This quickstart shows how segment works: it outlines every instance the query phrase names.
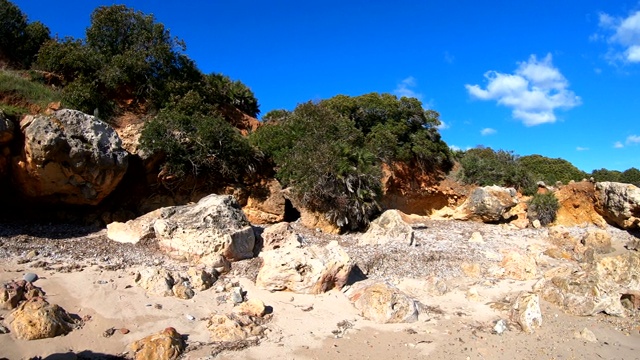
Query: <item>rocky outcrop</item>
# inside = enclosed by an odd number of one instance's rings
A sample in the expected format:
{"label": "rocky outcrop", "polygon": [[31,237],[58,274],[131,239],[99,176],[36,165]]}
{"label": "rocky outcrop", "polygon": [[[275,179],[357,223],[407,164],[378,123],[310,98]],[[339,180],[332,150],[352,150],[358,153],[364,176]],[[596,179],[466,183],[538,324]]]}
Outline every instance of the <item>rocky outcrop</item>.
{"label": "rocky outcrop", "polygon": [[114,190],[126,172],[128,165],[128,153],[122,148],[120,139],[114,129],[106,123],[92,116],[73,110],[64,109],[55,112],[49,116],[43,115],[27,116],[21,121],[20,125],[25,137],[24,148],[21,155],[14,158],[12,175],[14,184],[21,193],[30,198],[59,203],[82,205],[95,205],[99,203]]}
{"label": "rocky outcrop", "polygon": [[135,360],[175,360],[184,352],[186,345],[182,336],[172,327],[168,327],[162,331],[134,342],[129,346]]}
{"label": "rocky outcrop", "polygon": [[464,203],[452,211],[439,212],[438,216],[452,218],[458,220],[467,220],[480,221],[486,223],[497,223],[507,221],[516,216],[509,211],[519,203],[516,190],[512,188],[505,188],[497,186],[477,187],[466,200]]}
{"label": "rocky outcrop", "polygon": [[625,310],[621,303],[621,295],[626,293],[630,290],[640,290],[640,255],[636,252],[629,252],[622,255],[605,257],[593,263],[583,264],[582,268],[568,267],[550,270],[534,287],[534,291],[540,294],[542,298],[561,307],[566,312],[573,315],[588,316],[603,312],[611,315],[624,316]]}
{"label": "rocky outcrop", "polygon": [[535,332],[535,329],[542,325],[542,315],[540,307],[539,296],[536,294],[527,292],[523,292],[518,296],[513,305],[512,319],[519,324],[524,332],[530,334]]}
{"label": "rocky outcrop", "polygon": [[149,267],[138,271],[135,276],[135,283],[139,286],[144,289],[147,294],[155,296],[174,296],[183,299],[191,299],[195,294],[195,290],[202,291],[209,289],[217,280],[217,271],[208,271],[201,268],[191,267],[184,273],[172,272],[160,267]]}
{"label": "rocky outcrop", "polygon": [[340,247],[335,240],[324,247],[313,245],[303,248],[295,248],[291,247],[281,248],[275,250],[262,252],[259,256],[264,260],[257,276],[256,285],[261,288],[274,291],[287,290],[297,293],[318,294],[334,289],[341,289],[346,283],[353,264],[345,251]]}
{"label": "rocky outcrop", "polygon": [[593,224],[600,227],[604,227],[607,223],[602,216],[597,212],[595,206],[596,199],[595,185],[591,182],[583,181],[563,186],[558,190],[553,193],[558,200],[560,206],[557,212],[556,219],[553,223],[556,225],[571,226],[589,224]]}
{"label": "rocky outcrop", "polygon": [[144,240],[150,240],[155,238],[155,231],[153,227],[155,221],[161,217],[161,209],[158,209],[132,220],[127,221],[126,223],[114,221],[107,225],[107,237],[112,240],[118,242],[135,244]]}
{"label": "rocky outcrop", "polygon": [[49,304],[43,297],[35,297],[21,304],[11,315],[13,317],[11,324],[16,335],[19,339],[28,340],[44,339],[66,334],[70,332],[74,325],[74,321],[68,313],[62,308],[54,304]]}
{"label": "rocky outcrop", "polygon": [[36,297],[40,297],[45,295],[44,291],[34,285],[30,282],[23,280],[13,281],[3,284],[0,290],[0,309],[5,309],[10,310],[15,308],[22,302]]}
{"label": "rocky outcrop", "polygon": [[273,179],[260,185],[252,191],[252,193],[247,200],[247,204],[242,208],[250,222],[256,224],[272,224],[284,221],[286,200],[282,192],[282,188],[280,184],[277,180]]}
{"label": "rocky outcrop", "polygon": [[640,188],[630,184],[611,182],[601,182],[595,184],[596,192],[596,210],[611,224],[619,227],[623,229],[634,229],[640,227]]}
{"label": "rocky outcrop", "polygon": [[348,290],[347,295],[355,308],[359,310],[362,316],[377,323],[406,323],[418,321],[418,302],[395,287],[385,282],[374,280],[365,280],[355,284]]}
{"label": "rocky outcrop", "polygon": [[533,254],[516,251],[505,252],[498,271],[492,271],[497,277],[516,280],[522,280],[520,281],[535,279],[537,276],[537,265],[536,260]]}
{"label": "rocky outcrop", "polygon": [[412,245],[414,240],[414,232],[411,226],[404,220],[401,212],[397,210],[387,210],[370,224],[369,229],[360,237],[359,244],[362,245],[380,245],[390,243],[397,243],[409,245]]}

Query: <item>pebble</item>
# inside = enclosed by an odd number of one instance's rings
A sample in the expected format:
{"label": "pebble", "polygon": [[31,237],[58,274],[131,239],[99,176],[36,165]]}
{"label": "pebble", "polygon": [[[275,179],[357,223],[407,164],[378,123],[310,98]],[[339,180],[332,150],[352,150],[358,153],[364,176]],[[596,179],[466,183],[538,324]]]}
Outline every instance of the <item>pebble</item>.
{"label": "pebble", "polygon": [[185,315],[188,320],[193,321],[195,320],[195,317],[189,314],[187,314]]}
{"label": "pebble", "polygon": [[238,287],[234,287],[231,294],[231,299],[235,305],[243,302],[244,301],[242,288]]}
{"label": "pebble", "polygon": [[122,328],[119,330],[121,334],[127,334],[131,331],[130,330],[126,328]]}
{"label": "pebble", "polygon": [[103,332],[103,337],[107,337],[107,338],[112,336],[115,332],[115,328],[109,328]]}
{"label": "pebble", "polygon": [[497,321],[493,329],[494,333],[498,334],[499,335],[503,333],[508,330],[508,328],[505,320],[503,319],[501,319]]}
{"label": "pebble", "polygon": [[6,334],[10,332],[10,330],[6,327],[4,325],[0,325],[0,334]]}
{"label": "pebble", "polygon": [[28,282],[32,283],[38,280],[38,275],[34,273],[26,273],[25,275],[24,273],[23,279]]}

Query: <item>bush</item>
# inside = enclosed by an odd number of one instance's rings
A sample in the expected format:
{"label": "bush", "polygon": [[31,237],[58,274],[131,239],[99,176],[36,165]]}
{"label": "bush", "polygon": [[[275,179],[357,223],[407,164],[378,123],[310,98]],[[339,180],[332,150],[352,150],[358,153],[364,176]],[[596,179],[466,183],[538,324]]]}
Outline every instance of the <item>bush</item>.
{"label": "bush", "polygon": [[539,155],[530,155],[521,157],[519,159],[520,164],[532,175],[535,182],[539,181],[543,181],[547,184],[552,185],[559,181],[565,184],[569,183],[571,180],[580,181],[588,176],[586,173],[580,170],[568,161],[560,158],[553,159]]}
{"label": "bush", "polygon": [[558,200],[552,192],[541,194],[535,194],[528,202],[527,216],[530,221],[539,220],[542,225],[545,226],[555,221],[557,212],[559,208],[559,204]]}
{"label": "bush", "polygon": [[270,112],[266,117],[272,119],[250,136],[251,141],[273,160],[276,166],[277,178],[286,186],[291,186],[294,195],[305,208],[325,214],[330,221],[344,230],[353,230],[365,228],[373,215],[379,211],[377,200],[381,192],[380,171],[374,155],[364,147],[364,136],[351,120],[337,112],[325,104],[308,102],[300,105],[292,112]]}
{"label": "bush", "polygon": [[496,185],[507,187],[513,187],[525,194],[532,194],[535,190],[535,183],[530,174],[521,164],[517,155],[503,150],[495,151],[490,148],[478,147],[464,152],[460,158],[460,162],[462,169],[460,176],[462,181],[469,184],[476,184],[481,186]]}

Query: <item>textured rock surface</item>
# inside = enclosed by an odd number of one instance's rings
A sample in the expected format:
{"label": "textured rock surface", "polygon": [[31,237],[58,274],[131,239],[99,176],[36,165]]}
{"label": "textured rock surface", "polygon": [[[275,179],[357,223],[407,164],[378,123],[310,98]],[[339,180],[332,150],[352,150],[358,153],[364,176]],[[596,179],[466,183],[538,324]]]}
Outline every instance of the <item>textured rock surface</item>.
{"label": "textured rock surface", "polygon": [[3,284],[0,290],[0,308],[10,310],[15,308],[23,301],[31,299],[35,297],[40,297],[45,295],[44,291],[29,282],[22,280],[17,281],[13,281]]}
{"label": "textured rock surface", "polygon": [[301,247],[302,239],[287,222],[282,222],[268,227],[263,231],[262,236],[263,242],[262,247],[262,251],[266,251],[286,247]]}
{"label": "textured rock surface", "polygon": [[273,179],[259,188],[247,199],[247,204],[242,208],[250,222],[256,224],[272,224],[280,222],[284,220],[286,199],[282,193],[282,188],[280,184],[277,180]]}
{"label": "textured rock surface", "polygon": [[636,252],[629,252],[622,255],[605,257],[593,263],[585,264],[580,268],[567,268],[548,272],[543,279],[534,286],[534,290],[545,300],[558,305],[568,314],[587,316],[602,312],[612,315],[622,316],[626,312],[620,300],[625,291],[640,289],[640,255]]}
{"label": "textured rock surface", "polygon": [[500,277],[518,280],[529,280],[537,278],[537,266],[535,258],[532,254],[526,253],[522,253],[517,251],[513,251],[505,254],[500,264],[501,267],[504,271]]}
{"label": "textured rock surface", "polygon": [[558,225],[569,226],[588,224],[593,224],[602,227],[606,225],[606,220],[595,210],[595,185],[591,182],[584,181],[563,186],[558,190],[553,193],[558,200],[560,206],[558,210],[554,224]]}
{"label": "textured rock surface", "polygon": [[630,184],[611,182],[600,182],[595,184],[596,190],[596,209],[608,222],[624,229],[634,229],[640,227],[640,188]]}
{"label": "textured rock surface", "polygon": [[519,203],[515,189],[496,186],[488,186],[475,189],[463,204],[457,208],[453,217],[455,219],[481,221],[487,223],[499,222],[508,220],[512,215],[509,211]]}
{"label": "textured rock surface", "polygon": [[144,289],[148,294],[158,296],[174,296],[173,287],[176,282],[172,274],[163,268],[152,267],[143,269],[136,274],[135,281],[136,284]]}
{"label": "textured rock surface", "polygon": [[181,334],[179,334],[174,328],[170,327],[158,333],[146,337],[134,342],[129,346],[135,360],[174,360],[178,358],[186,348],[186,346]]}
{"label": "textured rock surface", "polygon": [[303,248],[283,248],[262,252],[259,256],[264,260],[256,279],[256,286],[269,290],[288,290],[296,293],[317,294],[333,289],[341,289],[346,283],[349,274],[353,266],[347,253],[340,247],[335,240],[324,247],[313,245]]}
{"label": "textured rock surface", "polygon": [[107,237],[114,241],[122,243],[130,243],[135,244],[143,240],[155,238],[155,232],[153,226],[154,222],[161,216],[161,209],[158,209],[132,220],[127,221],[126,223],[120,222],[113,222],[107,225]]}
{"label": "textured rock surface", "polygon": [[361,313],[366,318],[378,323],[403,323],[414,322],[418,320],[418,312],[417,301],[401,291],[397,288],[385,282],[373,280],[365,280],[355,284],[348,290],[347,295],[352,303]]}
{"label": "textured rock surface", "polygon": [[359,243],[361,245],[380,245],[392,242],[409,245],[413,244],[414,233],[412,227],[406,222],[404,220],[400,211],[396,210],[387,210],[370,224],[369,228],[361,237]]}
{"label": "textured rock surface", "polygon": [[39,297],[35,297],[23,303],[16,308],[12,314],[12,318],[11,324],[16,335],[19,339],[28,340],[44,339],[66,334],[72,330],[74,322],[69,314],[63,309],[57,305],[48,303],[44,298]]}
{"label": "textured rock surface", "polygon": [[28,197],[71,204],[86,205],[95,205],[99,203],[114,190],[126,172],[128,164],[128,153],[122,148],[120,138],[111,126],[92,116],[73,110],[64,109],[55,112],[49,116],[42,115],[26,116],[20,124],[25,137],[25,142],[22,154],[14,158],[12,175],[14,183],[21,192]]}
{"label": "textured rock surface", "polygon": [[524,332],[530,334],[534,332],[536,328],[542,326],[542,315],[538,295],[533,293],[524,292],[518,296],[513,305],[513,318],[521,327]]}
{"label": "textured rock surface", "polygon": [[255,236],[252,228],[237,202],[232,196],[224,195],[210,195],[203,198],[196,204],[164,208],[160,212],[160,218],[155,221],[153,226],[160,248],[171,256],[181,259],[208,264],[217,259],[219,254],[230,260],[234,261],[253,257],[253,250],[255,243]]}

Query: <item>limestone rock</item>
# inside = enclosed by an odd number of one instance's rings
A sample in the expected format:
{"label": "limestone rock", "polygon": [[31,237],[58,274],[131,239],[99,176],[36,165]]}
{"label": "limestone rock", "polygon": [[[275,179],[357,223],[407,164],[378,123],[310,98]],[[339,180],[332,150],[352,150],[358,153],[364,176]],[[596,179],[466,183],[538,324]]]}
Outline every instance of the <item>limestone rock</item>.
{"label": "limestone rock", "polygon": [[332,289],[340,289],[345,285],[353,264],[345,251],[338,245],[337,241],[333,241],[325,247],[313,245],[305,248],[282,248],[270,251],[262,252],[259,256],[264,260],[257,276],[256,285],[267,290],[288,290],[296,293],[319,294]]}
{"label": "limestone rock", "polygon": [[249,336],[247,331],[244,330],[242,324],[239,322],[226,315],[214,315],[207,321],[207,329],[209,330],[212,341],[237,341],[246,339]]}
{"label": "limestone rock", "polygon": [[155,238],[155,232],[153,226],[155,220],[159,218],[161,213],[161,209],[158,209],[132,220],[127,221],[126,223],[118,222],[113,222],[107,225],[107,237],[114,241],[122,243],[130,243],[135,244],[141,241]]}
{"label": "limestone rock", "polygon": [[142,288],[149,294],[159,296],[174,296],[173,287],[176,282],[172,274],[163,268],[155,267],[150,267],[142,270],[137,273],[135,279],[135,283]]}
{"label": "limestone rock", "polygon": [[513,318],[521,327],[524,332],[530,334],[534,332],[536,328],[542,326],[542,316],[539,301],[539,296],[533,293],[523,292],[517,298],[513,305]]}
{"label": "limestone rock", "polygon": [[361,313],[363,317],[378,323],[406,323],[418,321],[418,312],[417,301],[388,283],[375,280],[365,280],[355,284],[348,290],[347,295],[352,303]]}
{"label": "limestone rock", "polygon": [[588,342],[596,343],[598,340],[596,336],[592,331],[585,327],[584,329],[579,332],[576,331],[573,336],[578,339],[582,339]]}
{"label": "limestone rock", "polygon": [[598,229],[589,229],[587,233],[583,236],[580,242],[584,246],[588,248],[593,248],[597,253],[604,254],[609,253],[613,251],[611,240],[611,235],[607,231]]}
{"label": "limestone rock", "polygon": [[412,228],[402,217],[402,213],[397,210],[387,210],[370,224],[369,229],[360,237],[359,244],[362,245],[380,245],[390,243],[400,243],[408,245],[412,245],[414,240],[414,232]]}
{"label": "limestone rock", "polygon": [[106,123],[92,116],[73,110],[63,109],[55,112],[50,116],[43,115],[27,116],[20,122],[25,138],[24,148],[21,155],[14,158],[13,165],[13,183],[26,197],[77,205],[95,205],[99,203],[114,190],[126,172],[128,165],[128,153],[122,148],[120,139],[114,129]]}
{"label": "limestone rock", "polygon": [[199,269],[194,267],[188,269],[186,276],[189,280],[190,286],[195,289],[199,291],[203,291],[211,288],[216,281],[217,277],[213,272],[209,272],[203,269]]}
{"label": "limestone rock", "polygon": [[537,276],[537,265],[535,257],[531,254],[523,254],[516,251],[506,253],[500,265],[504,271],[502,277],[521,281],[535,279]]}
{"label": "limestone rock", "polygon": [[195,204],[165,208],[161,209],[160,218],[155,221],[153,226],[160,248],[171,256],[192,261],[208,264],[217,259],[218,255],[222,255],[229,260],[234,261],[253,257],[253,250],[255,243],[255,235],[251,226],[234,197],[226,195],[217,195],[213,194],[203,198]]}
{"label": "limestone rock", "polygon": [[189,282],[185,281],[179,281],[174,284],[172,288],[172,292],[177,298],[185,300],[192,299],[195,294],[194,290],[191,287]]}
{"label": "limestone rock", "polygon": [[49,304],[43,297],[35,297],[25,302],[18,306],[11,315],[14,318],[10,321],[14,332],[19,339],[28,340],[44,339],[66,334],[72,330],[74,322],[70,315],[62,308],[54,304]]}
{"label": "limestone rock", "polygon": [[300,247],[302,242],[300,235],[296,234],[290,224],[286,222],[275,224],[266,228],[262,234],[263,244],[262,251],[266,251],[286,247]]}
{"label": "limestone rock", "polygon": [[581,268],[575,268],[569,271],[549,271],[545,277],[534,286],[534,290],[544,299],[562,307],[564,311],[572,315],[587,316],[602,312],[612,315],[621,316],[625,315],[625,310],[621,303],[621,295],[629,289],[640,289],[640,255],[636,252],[629,252],[622,255],[605,257],[593,263],[584,263]]}
{"label": "limestone rock", "polygon": [[596,209],[606,220],[606,221],[623,229],[634,229],[640,227],[640,188],[630,184],[611,182],[600,182],[595,184],[596,190]]}
{"label": "limestone rock", "polygon": [[497,186],[488,186],[476,188],[465,202],[461,206],[457,208],[453,218],[460,220],[468,220],[481,221],[487,223],[494,223],[508,220],[513,215],[508,211],[519,203],[516,190],[512,188],[505,188]]}
{"label": "limestone rock", "polygon": [[0,289],[0,309],[6,309],[8,310],[15,309],[22,301],[29,300],[36,297],[41,297],[45,295],[44,291],[34,285],[30,282],[23,280],[13,281],[4,284]]}
{"label": "limestone rock", "polygon": [[242,208],[250,222],[254,224],[272,224],[284,221],[286,200],[282,192],[282,188],[280,184],[277,180],[273,179],[254,190],[247,200],[247,204]]}
{"label": "limestone rock", "polygon": [[593,224],[602,228],[607,224],[603,217],[597,212],[595,207],[596,199],[596,192],[594,183],[586,181],[566,185],[553,193],[558,200],[559,206],[554,224],[566,226],[572,226],[588,224]]}
{"label": "limestone rock", "polygon": [[160,332],[146,337],[134,342],[129,346],[132,352],[135,360],[175,360],[182,354],[186,347],[186,345],[181,335],[173,327],[169,327]]}
{"label": "limestone rock", "polygon": [[248,301],[241,303],[237,306],[233,308],[233,313],[241,315],[245,315],[253,317],[263,317],[266,313],[266,306],[261,300],[257,299],[249,299]]}

